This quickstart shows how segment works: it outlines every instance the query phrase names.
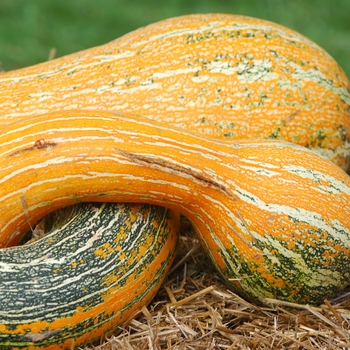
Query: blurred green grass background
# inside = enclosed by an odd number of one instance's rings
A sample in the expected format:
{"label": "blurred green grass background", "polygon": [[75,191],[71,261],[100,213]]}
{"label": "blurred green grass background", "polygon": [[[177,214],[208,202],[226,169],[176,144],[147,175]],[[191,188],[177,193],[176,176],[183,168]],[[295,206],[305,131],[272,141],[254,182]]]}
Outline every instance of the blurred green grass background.
{"label": "blurred green grass background", "polygon": [[139,27],[167,18],[192,13],[204,13],[215,12],[241,14],[262,18],[276,22],[294,29],[316,42],[330,53],[350,76],[350,0],[203,0],[199,1],[187,0],[154,0],[150,1],[134,0],[0,0],[0,59],[6,71],[38,63],[47,60],[51,48],[56,48],[57,52],[56,57],[94,46],[103,44]]}

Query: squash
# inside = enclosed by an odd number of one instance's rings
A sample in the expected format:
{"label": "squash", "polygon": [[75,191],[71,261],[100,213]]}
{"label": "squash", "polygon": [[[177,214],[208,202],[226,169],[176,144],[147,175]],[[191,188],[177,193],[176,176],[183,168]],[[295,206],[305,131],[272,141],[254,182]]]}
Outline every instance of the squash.
{"label": "squash", "polygon": [[[47,214],[80,202],[112,202],[147,203],[164,206],[189,218],[218,270],[237,293],[260,304],[272,297],[294,302],[317,304],[346,286],[349,279],[349,178],[340,168],[297,144],[311,148],[346,170],[349,165],[349,83],[345,74],[329,55],[308,39],[284,27],[265,21],[242,16],[210,14],[186,16],[162,21],[138,30],[108,44],[27,68],[0,74],[0,241],[4,248],[18,244],[24,231]],[[55,319],[43,320],[39,308],[29,321],[22,309],[18,310],[17,325],[5,313],[12,307],[7,299],[1,304],[0,315],[4,315],[2,348],[71,348],[71,336],[79,345],[117,327],[152,297],[170,266],[175,242],[174,234],[169,232],[163,247],[146,252],[157,260],[162,259],[164,266],[142,300],[133,294],[125,311],[116,303],[108,311],[115,316],[103,326],[92,322],[106,316],[95,310],[107,310],[106,298],[116,290],[95,291],[98,300],[90,314],[85,314],[79,299],[71,299],[76,308],[67,312],[76,320],[61,331],[67,316],[58,312]],[[49,234],[48,238],[31,243],[27,248],[18,247],[5,249],[0,252],[22,266],[26,258],[15,251],[28,251],[30,257],[49,250],[55,235]],[[120,290],[133,292],[153,280],[154,276],[145,264],[140,264],[140,282]],[[52,289],[53,300],[66,293],[61,289]],[[71,234],[73,228],[85,222],[73,220],[66,234]],[[19,275],[6,275],[16,287]],[[71,249],[64,237],[58,244]],[[65,266],[61,273],[69,277],[69,267]],[[127,113],[136,113],[150,118],[144,119]],[[288,140],[294,144],[261,138]],[[164,224],[172,226],[173,219],[169,217]],[[136,254],[134,259],[142,261],[144,255]],[[100,261],[93,260],[87,271]],[[42,283],[51,283],[49,275]],[[85,242],[82,233],[78,242]],[[91,324],[85,331],[82,324]],[[149,207],[154,216],[157,209]],[[250,141],[237,140],[250,137]]]}
{"label": "squash", "polygon": [[41,239],[26,245],[0,250],[0,349],[72,349],[74,345],[93,341],[125,323],[128,319],[146,304],[151,301],[168,271],[174,256],[177,239],[178,215],[162,207],[146,205],[102,203],[83,203],[54,212],[52,218],[54,228]]}
{"label": "squash", "polygon": [[332,58],[316,44],[294,31],[268,21],[242,16],[218,14],[184,16],[165,20],[137,30],[107,44],[70,55],[31,67],[0,74],[0,127],[31,115],[64,109],[98,109],[118,111],[146,116],[154,120],[222,139],[265,138],[287,140],[316,150],[346,170],[350,162],[350,105],[349,82],[344,72]]}
{"label": "squash", "polygon": [[[100,111],[81,111],[71,110],[29,117],[3,128],[0,138],[1,149],[0,158],[0,238],[8,245],[17,244],[21,233],[28,229],[28,217],[32,225],[48,213],[79,202],[117,202],[146,203],[164,206],[182,214],[189,218],[216,267],[235,291],[244,297],[261,304],[270,297],[297,303],[318,304],[337,293],[348,284],[350,276],[350,177],[336,165],[304,147],[281,141],[261,139],[229,142],[217,140],[155,122],[145,118]],[[21,199],[25,195],[28,213],[23,212]]]}

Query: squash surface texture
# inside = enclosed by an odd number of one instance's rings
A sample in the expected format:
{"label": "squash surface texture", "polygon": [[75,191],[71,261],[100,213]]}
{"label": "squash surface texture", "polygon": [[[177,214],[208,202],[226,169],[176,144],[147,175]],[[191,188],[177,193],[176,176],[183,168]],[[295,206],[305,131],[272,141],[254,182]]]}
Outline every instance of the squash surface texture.
{"label": "squash surface texture", "polygon": [[[275,140],[219,141],[142,118],[98,111],[68,111],[49,115],[39,115],[5,127],[1,135],[0,174],[0,234],[6,245],[16,244],[21,233],[29,228],[20,198],[26,196],[29,216],[33,224],[42,217],[56,209],[82,201],[147,203],[165,206],[182,213],[190,219],[218,270],[238,293],[259,303],[263,303],[265,298],[274,297],[292,302],[317,304],[337,293],[349,283],[350,259],[350,181],[349,176],[336,165],[301,146]],[[42,147],[35,147],[40,137]]]}
{"label": "squash surface texture", "polygon": [[[173,261],[178,223],[177,211],[189,218],[217,269],[237,293],[262,305],[267,297],[298,303],[318,304],[337,293],[348,284],[350,276],[350,181],[346,172],[350,163],[350,85],[345,73],[329,55],[312,41],[289,29],[264,20],[232,15],[210,14],[186,16],[162,21],[135,31],[107,44],[31,67],[0,74],[0,246],[6,248],[0,250],[0,348],[68,349],[100,337],[122,324],[153,297]],[[72,205],[70,214],[66,219],[58,218],[57,225],[47,236],[26,246],[16,247],[23,233],[45,216]],[[100,204],[109,202],[142,204]]]}
{"label": "squash surface texture", "polygon": [[87,203],[74,205],[63,211],[65,218],[61,217],[62,211],[56,211],[52,219],[56,226],[42,239],[26,245],[0,250],[0,349],[71,349],[73,345],[89,342],[110,332],[115,328],[124,324],[127,319],[153,298],[170,267],[174,256],[177,239],[178,215],[162,207],[146,205],[102,203]]}
{"label": "squash surface texture", "polygon": [[350,133],[350,105],[349,82],[344,72],[326,52],[314,43],[296,32],[271,22],[243,16],[214,14],[186,16],[165,20],[137,30],[110,43],[28,68],[0,74],[0,126],[30,115],[64,109],[81,108],[112,110],[146,116],[155,120],[211,136],[226,139],[259,138],[283,139],[314,149],[348,170],[350,149],[349,143]]}

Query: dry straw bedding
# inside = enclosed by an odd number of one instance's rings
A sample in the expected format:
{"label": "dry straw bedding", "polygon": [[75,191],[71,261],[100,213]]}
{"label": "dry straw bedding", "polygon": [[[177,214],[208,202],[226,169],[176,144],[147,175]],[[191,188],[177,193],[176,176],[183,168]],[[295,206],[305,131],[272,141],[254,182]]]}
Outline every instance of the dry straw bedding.
{"label": "dry straw bedding", "polygon": [[326,350],[339,349],[350,349],[350,289],[331,301],[326,300],[320,307],[283,303],[276,300],[270,300],[271,307],[259,307],[244,300],[229,290],[207,258],[194,234],[189,230],[181,236],[177,259],[167,279],[151,304],[143,309],[129,321],[126,326],[99,346],[87,347],[83,350],[101,350],[124,349],[150,350],[169,349],[177,350],[186,349],[240,349],[244,350],[273,349],[322,349]]}

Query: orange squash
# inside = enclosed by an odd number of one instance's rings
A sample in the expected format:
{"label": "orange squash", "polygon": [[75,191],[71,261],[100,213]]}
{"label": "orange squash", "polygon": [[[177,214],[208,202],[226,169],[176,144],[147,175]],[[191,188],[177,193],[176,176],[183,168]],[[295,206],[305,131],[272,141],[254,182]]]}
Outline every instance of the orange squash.
{"label": "orange squash", "polygon": [[[0,235],[2,247],[16,245],[25,230],[47,214],[65,206],[83,202],[113,202],[146,203],[164,206],[188,216],[217,268],[234,290],[259,304],[272,297],[294,302],[318,304],[346,286],[350,276],[350,221],[348,213],[350,205],[350,179],[337,165],[300,146],[312,148],[344,169],[349,167],[349,83],[344,73],[331,57],[311,41],[289,29],[266,21],[240,16],[211,14],[187,16],[163,21],[138,30],[108,44],[17,71],[0,74]],[[3,348],[55,348],[61,315],[57,315],[57,322],[43,324],[39,317],[20,325],[2,326],[0,330],[4,336],[21,337],[0,343]],[[72,325],[61,339],[60,348],[71,348],[71,336],[82,343],[87,341],[87,333],[76,333]],[[173,230],[166,244],[154,254],[171,262],[175,240]],[[119,324],[114,320],[103,329],[98,323],[91,332],[97,336]],[[143,303],[136,299],[120,315],[122,320]],[[82,320],[84,314],[80,308],[75,314],[77,327],[93,319]],[[145,270],[136,289],[153,275],[142,265]],[[3,249],[5,256],[18,248]],[[33,329],[39,333],[31,341],[27,336],[33,336]],[[132,288],[127,286],[120,293],[126,293]],[[281,139],[294,142],[287,143],[270,139]],[[0,261],[0,267],[6,270],[8,266]],[[49,250],[49,239],[42,243]],[[146,119],[126,113],[145,115]],[[102,301],[95,309],[104,309]],[[155,281],[158,286],[164,274]]]}
{"label": "orange squash", "polygon": [[142,115],[164,123],[223,139],[262,138],[282,139],[315,149],[345,169],[349,166],[350,105],[349,82],[344,72],[332,58],[316,44],[294,31],[268,21],[242,16],[218,14],[184,16],[165,20],[135,31],[107,44],[24,69],[0,74],[0,126],[37,113],[79,108],[110,110]]}
{"label": "orange squash", "polygon": [[220,272],[238,293],[261,304],[265,298],[274,297],[294,302],[318,304],[346,286],[349,280],[350,252],[350,219],[348,212],[350,205],[350,177],[331,162],[302,147],[289,143],[267,140],[238,141],[231,143],[211,139],[138,117],[117,115],[111,112],[72,111],[30,117],[4,128],[1,135],[0,174],[0,233],[2,240],[8,244],[17,244],[19,233],[28,229],[27,218],[21,205],[21,196],[25,195],[28,206],[28,216],[33,223],[53,210],[79,202],[127,202],[148,203],[168,207],[187,216],[193,224],[209,254]]}

